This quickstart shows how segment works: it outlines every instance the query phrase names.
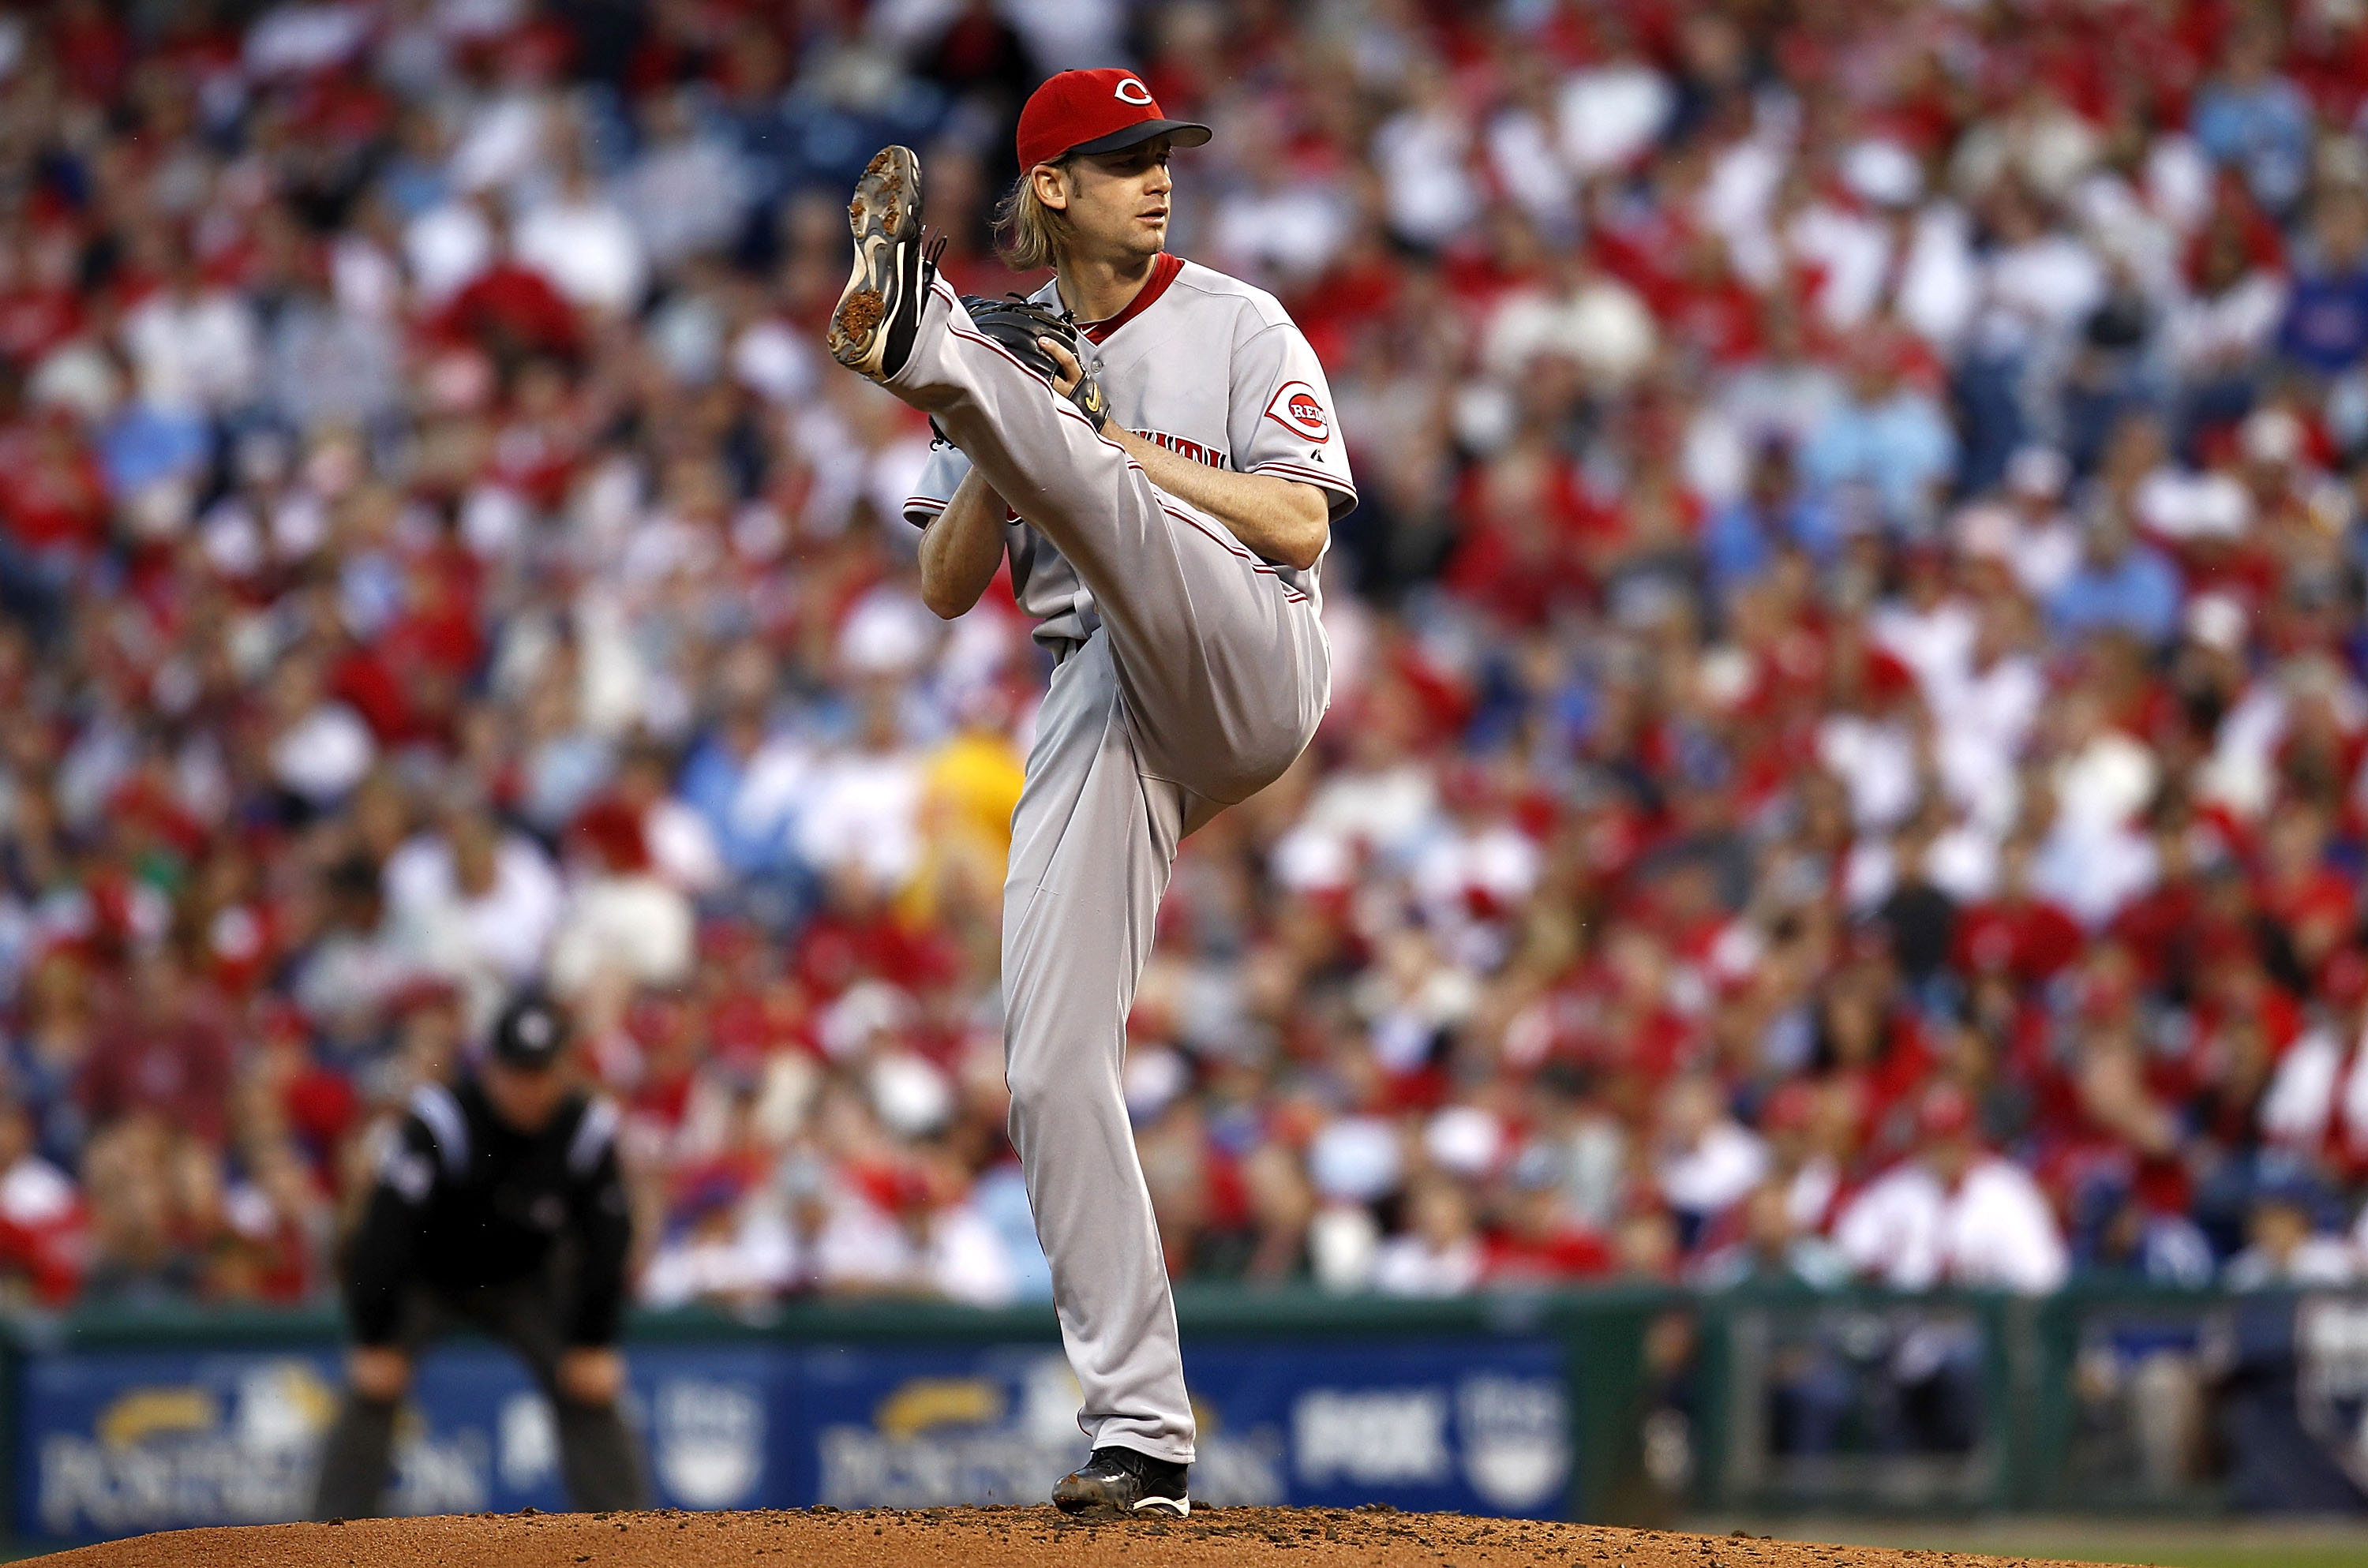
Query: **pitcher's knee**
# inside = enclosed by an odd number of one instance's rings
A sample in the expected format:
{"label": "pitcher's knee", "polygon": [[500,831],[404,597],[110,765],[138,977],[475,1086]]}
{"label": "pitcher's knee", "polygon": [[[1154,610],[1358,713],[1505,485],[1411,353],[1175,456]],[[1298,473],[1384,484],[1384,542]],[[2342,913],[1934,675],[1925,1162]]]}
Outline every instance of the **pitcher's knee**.
{"label": "pitcher's knee", "polygon": [[1118,1100],[1115,1076],[1094,1062],[1097,1055],[1116,1055],[1116,1040],[1101,1051],[1081,1049],[1074,1051],[1044,1051],[1008,1062],[1007,1076],[1014,1119],[1037,1125],[1068,1116],[1093,1114],[1096,1096]]}
{"label": "pitcher's knee", "polygon": [[1007,1085],[1010,1094],[1014,1115],[1028,1116],[1052,1102],[1059,1093],[1063,1075],[1046,1062],[1035,1062],[1025,1063],[1012,1062],[1007,1067]]}

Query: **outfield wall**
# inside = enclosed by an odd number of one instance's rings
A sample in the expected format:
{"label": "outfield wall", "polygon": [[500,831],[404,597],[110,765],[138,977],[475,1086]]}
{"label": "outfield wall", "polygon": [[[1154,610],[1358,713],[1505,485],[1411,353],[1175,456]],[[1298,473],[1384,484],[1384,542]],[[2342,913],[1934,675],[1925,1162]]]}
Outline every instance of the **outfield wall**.
{"label": "outfield wall", "polygon": [[[1422,1302],[1186,1290],[1178,1301],[1202,1437],[1194,1491],[1209,1502],[1355,1505],[1651,1523],[1686,1508],[2233,1512],[2243,1508],[2355,1506],[2368,1394],[2368,1297],[2256,1297],[2089,1289],[2046,1300],[1614,1290]],[[700,1311],[640,1316],[632,1329],[632,1402],[663,1504],[693,1508],[1033,1502],[1083,1449],[1050,1309],[983,1312],[931,1301],[796,1302],[758,1322]],[[338,1324],[333,1314],[170,1309],[10,1320],[0,1353],[0,1461],[9,1476],[9,1533],[36,1548],[199,1523],[257,1522],[301,1516],[336,1392]],[[404,1512],[564,1507],[549,1414],[515,1361],[484,1341],[455,1340],[425,1358],[401,1437],[394,1503]]]}

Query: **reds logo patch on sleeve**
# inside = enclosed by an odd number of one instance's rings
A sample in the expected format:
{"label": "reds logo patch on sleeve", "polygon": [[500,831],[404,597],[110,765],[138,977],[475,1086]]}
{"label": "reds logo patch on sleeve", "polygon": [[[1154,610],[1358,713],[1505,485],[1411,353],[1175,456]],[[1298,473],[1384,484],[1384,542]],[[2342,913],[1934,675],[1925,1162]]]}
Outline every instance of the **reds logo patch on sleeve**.
{"label": "reds logo patch on sleeve", "polygon": [[1329,441],[1330,428],[1328,415],[1311,386],[1304,381],[1294,381],[1286,383],[1278,390],[1266,411],[1267,415],[1305,439],[1318,444]]}

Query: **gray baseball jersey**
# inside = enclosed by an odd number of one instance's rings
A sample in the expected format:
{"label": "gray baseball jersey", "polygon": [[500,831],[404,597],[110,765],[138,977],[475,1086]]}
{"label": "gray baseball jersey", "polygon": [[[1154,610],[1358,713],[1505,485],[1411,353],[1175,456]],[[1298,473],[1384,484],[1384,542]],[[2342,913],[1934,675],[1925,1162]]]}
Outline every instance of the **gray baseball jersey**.
{"label": "gray baseball jersey", "polygon": [[[1355,505],[1356,494],[1347,456],[1332,423],[1329,388],[1313,348],[1272,295],[1211,268],[1163,254],[1136,300],[1109,322],[1080,324],[1098,355],[1093,366],[1115,422],[1160,446],[1218,468],[1266,473],[1319,486],[1327,493],[1336,521]],[[1016,600],[1036,623],[1036,639],[1057,651],[1084,640],[1099,623],[1092,593],[1056,548],[1013,509],[1008,516],[1008,551]],[[907,521],[923,528],[944,509],[972,463],[952,443],[940,440],[905,509]],[[1285,580],[1320,604],[1319,570],[1302,573],[1283,569]],[[1050,280],[1030,297],[1060,310],[1057,284]]]}
{"label": "gray baseball jersey", "polygon": [[[1078,1421],[1093,1441],[1189,1463],[1196,1437],[1156,1221],[1136,1153],[1121,1085],[1126,1023],[1178,843],[1201,822],[1279,777],[1306,747],[1329,699],[1329,665],[1315,576],[1258,559],[1212,517],[1153,486],[1140,464],[1004,348],[972,328],[950,287],[936,282],[905,367],[884,384],[936,420],[948,439],[907,515],[927,526],[973,462],[1017,515],[1008,540],[1019,600],[1061,658],[1042,709],[1014,825],[1004,905],[1003,983],[1010,1129],[1053,1275],[1057,1318],[1085,1399]],[[1191,264],[1165,262],[1128,312],[1092,329],[1113,417],[1201,461],[1321,484],[1338,514],[1354,501],[1320,366],[1270,296]]]}

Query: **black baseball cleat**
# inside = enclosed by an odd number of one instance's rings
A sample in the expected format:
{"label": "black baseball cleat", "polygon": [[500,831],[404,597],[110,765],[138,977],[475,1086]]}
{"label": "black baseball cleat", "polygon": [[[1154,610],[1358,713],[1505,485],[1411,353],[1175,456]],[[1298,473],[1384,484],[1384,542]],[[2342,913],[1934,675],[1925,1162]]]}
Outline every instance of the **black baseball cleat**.
{"label": "black baseball cleat", "polygon": [[886,381],[905,367],[934,269],[924,249],[919,159],[910,148],[893,144],[876,154],[859,181],[848,210],[856,251],[850,279],[833,314],[827,336],[828,350],[841,364],[875,381]]}
{"label": "black baseball cleat", "polygon": [[1148,1512],[1180,1517],[1189,1516],[1188,1465],[1157,1460],[1130,1449],[1097,1448],[1083,1467],[1063,1479],[1053,1489],[1052,1501],[1063,1512],[1074,1515],[1107,1509],[1123,1514]]}

